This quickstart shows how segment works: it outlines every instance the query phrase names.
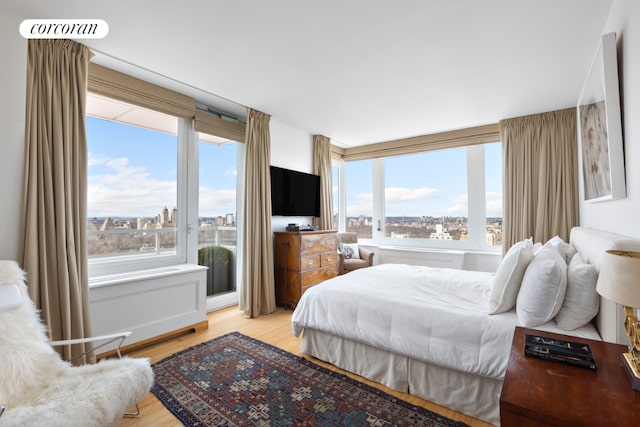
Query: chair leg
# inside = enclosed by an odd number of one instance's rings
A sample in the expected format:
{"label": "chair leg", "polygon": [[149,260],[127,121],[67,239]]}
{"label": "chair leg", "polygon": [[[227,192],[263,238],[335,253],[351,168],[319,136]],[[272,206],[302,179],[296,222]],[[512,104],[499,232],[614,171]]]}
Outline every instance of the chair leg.
{"label": "chair leg", "polygon": [[136,410],[135,412],[127,413],[123,414],[124,417],[132,418],[137,417],[140,415],[140,410],[139,405],[137,402],[135,406]]}

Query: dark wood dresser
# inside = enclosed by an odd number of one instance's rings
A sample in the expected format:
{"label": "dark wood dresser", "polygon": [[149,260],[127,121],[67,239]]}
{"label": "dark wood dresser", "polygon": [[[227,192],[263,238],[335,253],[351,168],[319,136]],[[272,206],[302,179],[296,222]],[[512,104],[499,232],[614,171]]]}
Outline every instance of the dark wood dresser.
{"label": "dark wood dresser", "polygon": [[300,231],[298,232],[275,232],[275,261],[276,267],[275,276],[276,300],[278,305],[295,308],[300,298],[305,291],[312,286],[337,275],[337,231]]}
{"label": "dark wood dresser", "polygon": [[[596,426],[609,427],[636,426],[640,425],[640,393],[632,389],[630,380],[622,364],[621,353],[627,349],[621,345],[516,327],[511,352],[500,400],[500,421],[502,427],[557,426]],[[526,333],[548,337],[589,344],[597,364],[597,371],[524,356],[524,341]]]}

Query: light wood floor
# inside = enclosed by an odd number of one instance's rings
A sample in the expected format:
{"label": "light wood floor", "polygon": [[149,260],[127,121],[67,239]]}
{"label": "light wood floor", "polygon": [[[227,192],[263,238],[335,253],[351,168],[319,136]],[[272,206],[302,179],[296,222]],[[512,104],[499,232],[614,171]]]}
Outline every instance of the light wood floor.
{"label": "light wood floor", "polygon": [[[294,337],[291,330],[291,311],[278,308],[274,314],[253,319],[246,319],[240,311],[235,306],[208,314],[209,328],[203,331],[178,336],[128,353],[129,357],[147,357],[154,363],[174,353],[194,345],[231,332],[236,331],[298,355],[302,356],[299,350],[300,344],[300,339]],[[124,418],[116,427],[124,427],[133,426],[140,427],[174,426],[178,427],[182,425],[162,404],[153,394],[150,393],[139,402],[141,413],[138,418]],[[317,360],[311,359],[315,362],[330,369],[344,373],[359,380],[381,389],[386,392],[455,420],[462,421],[474,427],[487,427],[491,425],[445,408],[441,407],[419,398],[403,393],[396,392],[385,387],[339,369],[333,366]]]}

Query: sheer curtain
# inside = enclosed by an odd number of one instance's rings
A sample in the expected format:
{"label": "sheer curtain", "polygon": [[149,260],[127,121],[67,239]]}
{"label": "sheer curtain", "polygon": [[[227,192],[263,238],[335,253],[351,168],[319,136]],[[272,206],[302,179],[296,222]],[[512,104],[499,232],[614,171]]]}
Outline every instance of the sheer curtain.
{"label": "sheer curtain", "polygon": [[333,230],[333,200],[332,177],[331,150],[330,138],[322,135],[313,135],[313,172],[320,176],[320,217],[314,219],[314,223],[320,230]]}
{"label": "sheer curtain", "polygon": [[570,229],[579,223],[576,114],[575,108],[562,110],[499,121],[503,147],[504,181],[504,252],[517,241],[531,237],[537,242],[543,242],[556,235],[568,241]]}
{"label": "sheer curtain", "polygon": [[269,127],[270,115],[251,109],[247,109],[245,169],[246,180],[245,186],[243,236],[243,248],[242,283],[240,291],[240,308],[244,313],[246,317],[257,317],[262,314],[269,314],[274,312],[276,308],[274,276],[273,242],[271,224],[270,157],[270,136]]}
{"label": "sheer curtain", "polygon": [[[28,53],[25,134],[25,159],[21,233],[20,264],[26,273],[29,293],[49,328],[49,335],[52,340],[83,338],[91,335],[89,308],[86,238],[87,147],[85,129],[86,93],[88,64],[92,55],[87,47],[69,40],[28,40]],[[82,344],[61,348],[62,357],[69,358],[86,351]],[[94,360],[83,360],[78,363]]]}

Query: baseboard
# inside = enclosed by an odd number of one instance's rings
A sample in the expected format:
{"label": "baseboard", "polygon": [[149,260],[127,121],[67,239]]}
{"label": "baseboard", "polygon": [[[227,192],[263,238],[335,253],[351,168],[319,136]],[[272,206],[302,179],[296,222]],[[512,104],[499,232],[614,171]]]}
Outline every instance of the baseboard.
{"label": "baseboard", "polygon": [[[183,334],[200,332],[208,329],[208,320],[206,320],[201,322],[184,327],[144,340],[127,345],[121,347],[121,352],[123,355],[129,352],[140,349],[140,348],[158,343]],[[96,358],[98,360],[106,358],[117,357],[117,351],[114,349],[97,355]]]}

